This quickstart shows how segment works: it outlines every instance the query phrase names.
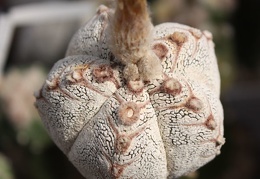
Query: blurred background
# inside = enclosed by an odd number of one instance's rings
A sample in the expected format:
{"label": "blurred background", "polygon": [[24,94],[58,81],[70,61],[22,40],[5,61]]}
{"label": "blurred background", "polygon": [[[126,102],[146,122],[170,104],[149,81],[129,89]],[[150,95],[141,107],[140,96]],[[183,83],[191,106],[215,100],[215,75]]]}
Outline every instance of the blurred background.
{"label": "blurred background", "polygon": [[[34,101],[33,93],[41,87],[48,72],[54,63],[59,59],[63,58],[70,39],[83,22],[93,16],[98,5],[103,4],[109,5],[111,0],[68,1],[62,0],[51,1],[45,0],[0,0],[0,7],[0,179],[84,179],[50,139],[43,128],[41,121],[33,105]],[[216,53],[222,80],[221,97],[225,114],[225,133],[226,143],[223,147],[221,155],[198,171],[182,178],[197,179],[260,179],[260,119],[259,115],[260,107],[260,21],[260,0],[149,0],[154,24],[165,22],[176,22],[189,25],[203,30],[207,29],[213,33]]]}

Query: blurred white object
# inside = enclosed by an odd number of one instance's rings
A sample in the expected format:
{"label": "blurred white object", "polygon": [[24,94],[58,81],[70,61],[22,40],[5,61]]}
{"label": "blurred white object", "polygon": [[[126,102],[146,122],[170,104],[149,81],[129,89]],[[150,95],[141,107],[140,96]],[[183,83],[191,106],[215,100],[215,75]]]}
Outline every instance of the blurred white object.
{"label": "blurred white object", "polygon": [[[37,66],[32,66],[26,70],[22,70],[16,67],[13,68],[6,73],[2,81],[4,85],[1,86],[0,95],[1,101],[3,105],[3,109],[6,115],[15,129],[23,129],[29,126],[30,122],[38,118],[37,112],[33,104],[35,100],[32,94],[34,93],[35,89],[39,89],[44,81],[45,74],[41,68]],[[1,174],[0,177],[1,179]]]}
{"label": "blurred white object", "polygon": [[40,3],[25,5],[18,6],[10,9],[9,13],[5,14],[0,14],[0,77],[3,73],[3,69],[8,55],[12,40],[15,28],[23,26],[33,25],[46,23],[50,23],[62,21],[67,21],[76,19],[81,20],[87,20],[95,13],[97,5],[94,1],[80,1],[78,2],[54,2]]}

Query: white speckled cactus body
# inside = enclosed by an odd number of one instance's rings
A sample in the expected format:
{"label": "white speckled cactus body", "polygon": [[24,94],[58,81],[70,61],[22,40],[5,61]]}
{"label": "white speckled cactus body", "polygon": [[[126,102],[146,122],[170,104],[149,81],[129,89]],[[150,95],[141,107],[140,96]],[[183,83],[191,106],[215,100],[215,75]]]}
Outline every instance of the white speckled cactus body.
{"label": "white speckled cactus body", "polygon": [[[212,40],[212,36],[209,32],[174,23],[166,23],[153,27],[147,14],[146,1],[138,0],[133,3],[128,0],[118,0],[116,11],[101,6],[94,17],[76,33],[69,46],[66,57],[56,63],[49,74],[45,84],[36,96],[36,106],[47,130],[54,141],[85,178],[119,178],[150,179],[175,178],[195,170],[207,163],[220,153],[220,148],[224,144],[223,131],[223,113],[221,104],[219,99],[220,85],[219,73]],[[136,16],[141,17],[136,21]]]}

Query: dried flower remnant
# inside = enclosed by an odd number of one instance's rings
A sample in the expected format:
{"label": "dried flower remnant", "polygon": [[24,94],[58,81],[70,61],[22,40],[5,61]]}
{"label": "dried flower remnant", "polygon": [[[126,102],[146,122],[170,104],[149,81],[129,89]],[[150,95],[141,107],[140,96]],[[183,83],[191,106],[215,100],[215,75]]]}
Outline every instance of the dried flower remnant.
{"label": "dried flower remnant", "polygon": [[117,5],[115,11],[101,5],[96,15],[77,32],[69,45],[66,57],[57,62],[49,74],[48,78],[37,96],[36,106],[48,132],[56,144],[68,157],[85,178],[176,178],[196,170],[210,161],[218,155],[221,147],[224,143],[223,132],[223,113],[221,104],[219,100],[220,82],[218,69],[211,34],[188,26],[174,23],[165,23],[154,27],[150,21],[146,0],[117,0]]}
{"label": "dried flower remnant", "polygon": [[130,0],[118,0],[117,7],[114,15],[111,19],[108,30],[111,36],[109,37],[110,41],[110,46],[109,47],[116,58],[122,62],[125,66],[125,71],[124,75],[127,80],[136,80],[141,79],[143,80],[160,79],[162,74],[162,68],[160,64],[159,58],[155,55],[150,46],[152,41],[152,35],[153,26],[150,20],[148,12],[147,5],[146,1],[142,0],[128,1]]}

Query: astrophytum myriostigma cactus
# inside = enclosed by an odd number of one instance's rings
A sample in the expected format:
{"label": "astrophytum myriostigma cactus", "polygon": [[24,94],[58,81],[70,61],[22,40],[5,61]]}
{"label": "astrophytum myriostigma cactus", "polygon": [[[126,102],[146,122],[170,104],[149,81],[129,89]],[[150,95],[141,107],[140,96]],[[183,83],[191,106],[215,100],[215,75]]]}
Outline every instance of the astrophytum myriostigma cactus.
{"label": "astrophytum myriostigma cactus", "polygon": [[117,0],[115,10],[100,6],[95,16],[82,27],[75,35],[70,44],[65,58],[57,62],[51,70],[45,83],[42,88],[36,96],[36,106],[47,130],[53,140],[86,179],[103,178],[117,178],[152,179],[175,178],[195,170],[207,163],[220,153],[220,148],[224,144],[223,131],[223,110],[219,99],[220,93],[220,78],[211,33],[176,23],[165,23],[154,27],[150,21],[146,0]]}

